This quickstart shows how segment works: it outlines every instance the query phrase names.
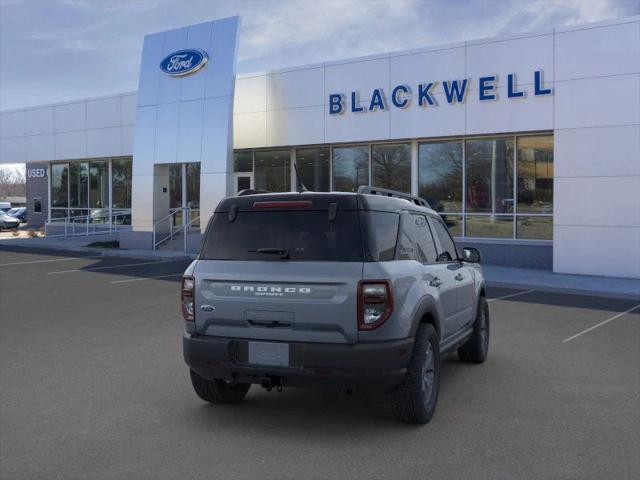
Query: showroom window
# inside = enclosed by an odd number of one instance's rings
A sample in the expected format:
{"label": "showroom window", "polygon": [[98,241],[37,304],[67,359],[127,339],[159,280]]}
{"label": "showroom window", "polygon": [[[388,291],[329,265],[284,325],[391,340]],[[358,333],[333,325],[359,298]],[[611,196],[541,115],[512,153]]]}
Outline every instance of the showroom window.
{"label": "showroom window", "polygon": [[275,150],[271,151],[256,151],[254,157],[254,185],[256,190],[265,190],[275,192],[283,192],[290,191],[291,173],[290,154],[290,150]]}
{"label": "showroom window", "polygon": [[321,192],[325,192],[330,190],[330,148],[309,148],[307,149],[298,149],[296,152],[296,164],[301,181],[309,190]]}
{"label": "showroom window", "polygon": [[383,144],[377,145],[373,144],[371,148],[372,162],[372,185],[377,187],[390,189],[405,192],[411,192],[411,148],[410,144]]}
{"label": "showroom window", "polygon": [[132,175],[132,159],[130,158],[120,158],[112,160],[112,200],[114,209],[131,209]]}
{"label": "showroom window", "polygon": [[[464,139],[426,140],[417,142],[417,191],[439,214],[453,237],[551,240],[553,232],[553,134],[548,134],[490,136]],[[356,192],[359,186],[368,185],[408,192],[412,191],[411,143],[373,143],[357,145],[341,145],[301,148],[296,149],[296,160],[301,179],[309,190]],[[254,188],[274,191],[290,191],[290,154],[288,150],[234,151],[234,172],[256,172]]]}
{"label": "showroom window", "polygon": [[340,147],[333,147],[332,170],[332,183],[334,191],[340,191],[353,192],[357,191],[358,187],[364,185],[369,185],[369,145],[364,146]]}

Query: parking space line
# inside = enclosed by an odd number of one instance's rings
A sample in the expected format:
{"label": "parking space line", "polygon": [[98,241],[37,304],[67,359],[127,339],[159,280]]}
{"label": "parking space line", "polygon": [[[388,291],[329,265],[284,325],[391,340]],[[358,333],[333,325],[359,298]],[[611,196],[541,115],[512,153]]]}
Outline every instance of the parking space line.
{"label": "parking space line", "polygon": [[566,343],[575,339],[606,324],[615,320],[639,308],[640,308],[640,304],[639,304],[629,309],[603,321],[584,330],[563,340],[562,343]]}
{"label": "parking space line", "polygon": [[487,302],[491,302],[495,301],[500,300],[511,298],[529,293],[536,291],[532,289],[524,291],[511,294],[500,297],[489,299],[488,298]]}
{"label": "parking space line", "polygon": [[170,263],[168,262],[162,262],[154,261],[152,262],[147,262],[130,264],[126,264],[114,265],[98,267],[82,269],[78,269],[68,270],[62,271],[48,272],[49,275],[70,273],[91,271],[118,268],[123,268],[148,265],[157,264]]}
{"label": "parking space line", "polygon": [[150,277],[145,277],[128,279],[112,281],[109,283],[113,284],[117,284],[133,282],[140,281],[156,279],[174,277],[179,276],[183,276],[185,272],[180,272],[180,273],[165,275],[156,276]]}
{"label": "parking space line", "polygon": [[32,264],[45,263],[56,262],[76,260],[83,259],[92,259],[103,258],[100,256],[89,256],[85,257],[79,257],[61,258],[57,259],[39,260],[19,262],[14,262],[10,263],[0,264],[0,267],[6,266],[23,265]]}

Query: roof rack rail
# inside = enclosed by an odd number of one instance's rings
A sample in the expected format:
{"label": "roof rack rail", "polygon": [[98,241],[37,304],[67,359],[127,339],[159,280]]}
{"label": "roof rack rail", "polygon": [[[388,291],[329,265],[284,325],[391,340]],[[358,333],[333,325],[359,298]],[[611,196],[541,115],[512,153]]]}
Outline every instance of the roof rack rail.
{"label": "roof rack rail", "polygon": [[237,196],[242,196],[258,194],[273,193],[273,192],[265,190],[247,189],[241,190],[243,191],[238,192]]}
{"label": "roof rack rail", "polygon": [[364,194],[377,195],[398,198],[403,199],[422,207],[431,208],[427,201],[420,197],[398,191],[387,189],[375,187],[367,186],[360,186],[357,191],[358,194]]}

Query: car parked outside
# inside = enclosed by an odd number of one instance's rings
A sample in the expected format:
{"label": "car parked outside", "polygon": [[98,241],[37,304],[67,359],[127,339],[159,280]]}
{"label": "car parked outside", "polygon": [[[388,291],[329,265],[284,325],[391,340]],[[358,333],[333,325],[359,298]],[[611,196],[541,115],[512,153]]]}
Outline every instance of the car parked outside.
{"label": "car parked outside", "polygon": [[7,214],[8,215],[17,219],[22,223],[26,223],[27,219],[27,211],[26,207],[16,207],[18,208],[13,208],[6,212]]}
{"label": "car parked outside", "polygon": [[20,225],[20,220],[17,219],[8,215],[3,211],[0,211],[0,230],[4,229],[8,229],[17,230]]}

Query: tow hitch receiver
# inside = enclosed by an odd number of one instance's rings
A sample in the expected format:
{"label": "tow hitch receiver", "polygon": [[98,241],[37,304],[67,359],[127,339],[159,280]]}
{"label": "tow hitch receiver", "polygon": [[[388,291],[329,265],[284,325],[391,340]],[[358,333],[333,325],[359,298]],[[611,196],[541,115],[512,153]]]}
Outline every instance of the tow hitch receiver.
{"label": "tow hitch receiver", "polygon": [[261,382],[261,386],[268,391],[270,391],[275,387],[277,392],[282,392],[283,386],[283,380],[281,377],[277,377],[265,376],[267,377],[262,377]]}

